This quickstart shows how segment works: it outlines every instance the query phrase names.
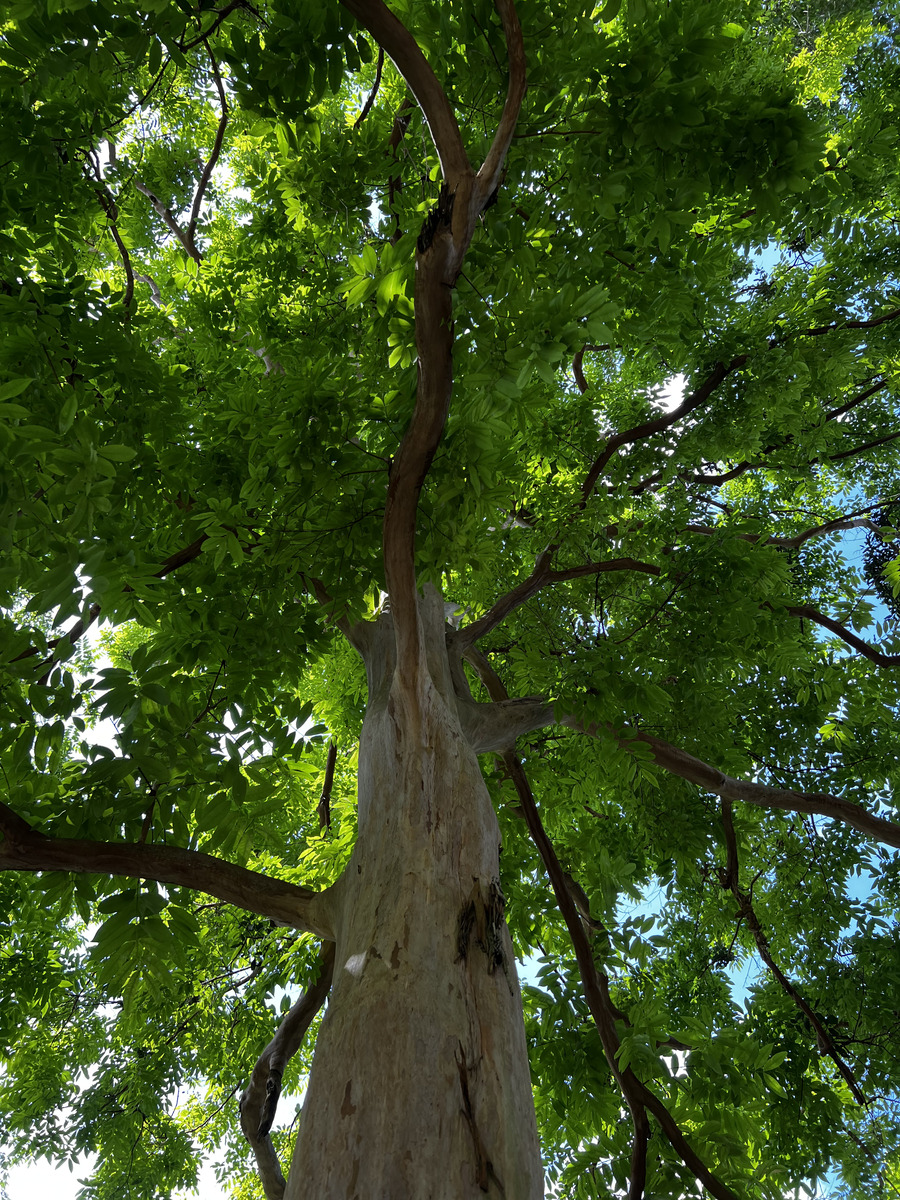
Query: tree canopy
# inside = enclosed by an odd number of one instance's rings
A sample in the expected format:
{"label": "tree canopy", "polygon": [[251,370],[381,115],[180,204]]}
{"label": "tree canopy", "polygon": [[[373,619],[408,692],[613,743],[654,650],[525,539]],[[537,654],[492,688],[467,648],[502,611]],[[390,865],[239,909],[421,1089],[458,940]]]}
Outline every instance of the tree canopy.
{"label": "tree canopy", "polygon": [[[647,1195],[779,1200],[801,1188],[850,1199],[900,1195],[900,825],[890,796],[900,770],[898,613],[900,218],[900,28],[894,8],[845,0],[547,1],[325,0],[7,0],[0,22],[0,789],[2,1103],[9,1157],[98,1155],[86,1197],[167,1197],[195,1182],[198,1156],[220,1149],[235,1197],[261,1196],[235,1103],[299,987],[327,988],[329,927],[318,900],[347,865],[357,832],[356,768],[368,686],[352,633],[390,605],[400,632],[416,587],[439,591],[473,698],[508,721],[479,760],[501,826],[504,911],[518,960],[547,1193],[564,1198],[635,1194],[642,1161]],[[304,1043],[286,1065],[285,1090],[297,1092],[313,1052]],[[457,256],[432,288],[430,249],[443,238]],[[292,1130],[272,1135],[289,1157]]]}

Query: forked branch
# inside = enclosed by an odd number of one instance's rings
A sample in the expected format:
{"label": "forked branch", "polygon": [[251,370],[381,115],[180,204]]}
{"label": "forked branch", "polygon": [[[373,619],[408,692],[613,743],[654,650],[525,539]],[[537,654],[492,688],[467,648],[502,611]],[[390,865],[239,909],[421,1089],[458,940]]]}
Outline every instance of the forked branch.
{"label": "forked branch", "polygon": [[310,1025],[324,1004],[332,983],[335,952],[334,943],[328,942],[321,950],[318,978],[287,1012],[274,1036],[257,1061],[248,1084],[240,1099],[240,1118],[242,1130],[254,1153],[266,1200],[282,1200],[286,1183],[270,1134],[280,1093],[284,1071],[289,1061],[299,1049]]}

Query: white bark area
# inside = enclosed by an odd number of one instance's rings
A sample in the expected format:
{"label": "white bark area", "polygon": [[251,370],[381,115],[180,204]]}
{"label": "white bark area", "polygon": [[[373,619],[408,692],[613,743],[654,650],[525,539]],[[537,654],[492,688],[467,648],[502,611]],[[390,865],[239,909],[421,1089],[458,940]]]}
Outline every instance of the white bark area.
{"label": "white bark area", "polygon": [[519,989],[510,940],[499,904],[499,832],[474,751],[461,731],[446,655],[442,604],[433,592],[423,605],[429,672],[414,695],[394,676],[390,617],[368,629],[365,647],[371,697],[361,737],[359,779],[359,841],[346,871],[332,892],[336,953],[333,990],[319,1036],[285,1200],[373,1200],[413,1197],[431,1200],[462,1200],[489,1195],[528,1200],[544,1195]]}

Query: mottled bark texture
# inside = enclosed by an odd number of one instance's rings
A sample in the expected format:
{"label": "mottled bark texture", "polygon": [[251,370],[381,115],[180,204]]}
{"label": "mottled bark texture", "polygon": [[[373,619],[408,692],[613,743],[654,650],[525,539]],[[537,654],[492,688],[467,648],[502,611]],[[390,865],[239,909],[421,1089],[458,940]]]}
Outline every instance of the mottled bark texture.
{"label": "mottled bark texture", "polygon": [[544,1194],[519,988],[499,885],[499,828],[472,745],[463,731],[456,688],[467,705],[461,670],[452,670],[447,656],[443,604],[432,589],[419,607],[427,667],[411,687],[395,672],[394,630],[390,614],[354,631],[354,639],[366,662],[370,692],[359,753],[359,838],[348,867],[329,895],[336,941],[334,984],[318,1040],[286,1193],[287,1200],[417,1197],[452,1200],[491,1195],[527,1200]]}

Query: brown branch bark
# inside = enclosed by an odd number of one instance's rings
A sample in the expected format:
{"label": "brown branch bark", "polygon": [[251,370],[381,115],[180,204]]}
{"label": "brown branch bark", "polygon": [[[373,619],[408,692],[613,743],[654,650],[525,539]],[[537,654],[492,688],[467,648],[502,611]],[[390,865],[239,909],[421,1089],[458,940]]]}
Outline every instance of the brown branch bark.
{"label": "brown branch bark", "polygon": [[[733,778],[695,756],[652,735],[631,729],[614,731],[623,747],[636,742],[648,746],[652,753],[653,761],[662,769],[721,797],[752,804],[761,807],[827,817],[842,822],[879,841],[900,848],[900,824],[871,814],[855,803],[829,794],[801,792]],[[592,734],[597,732],[597,727],[586,727],[574,717],[557,716],[558,723]]]}
{"label": "brown branch bark", "polygon": [[298,1050],[309,1027],[326,1000],[333,978],[335,948],[332,942],[321,948],[319,977],[285,1015],[274,1036],[257,1061],[248,1084],[240,1099],[239,1108],[242,1131],[253,1149],[266,1200],[282,1200],[286,1183],[270,1134],[286,1065]]}
{"label": "brown branch bark", "polygon": [[529,599],[545,586],[577,578],[607,573],[627,571],[641,573],[656,577],[662,575],[662,568],[628,557],[581,564],[577,566],[556,571],[550,569],[550,563],[555,547],[551,547],[539,556],[530,576],[497,600],[485,615],[452,635],[451,643],[460,653],[488,633],[509,616],[511,612]]}
{"label": "brown branch bark", "polygon": [[186,240],[194,249],[196,261],[200,261],[201,256],[195,241],[196,229],[202,202],[216,164],[220,156],[229,115],[229,108],[223,82],[216,62],[208,43],[204,41],[220,101],[221,113],[212,150],[203,170],[196,190],[186,233]]}
{"label": "brown branch bark", "polygon": [[805,1016],[816,1035],[818,1049],[831,1058],[858,1103],[865,1106],[868,1102],[849,1066],[838,1052],[831,1037],[818,1016],[799,991],[784,974],[772,956],[768,941],[755,913],[750,895],[741,890],[739,879],[739,862],[736,837],[732,819],[732,807],[730,799],[722,796],[721,813],[727,851],[726,867],[719,871],[719,881],[724,890],[730,890],[738,903],[739,917],[745,921],[755,941],[759,955],[785,993]]}
{"label": "brown branch bark", "polygon": [[327,939],[333,938],[326,895],[246,869],[205,853],[168,845],[116,843],[77,839],[48,837],[40,833],[4,804],[0,803],[0,869],[34,872],[55,871],[152,879],[158,882],[200,891],[281,924],[308,931]]}
{"label": "brown branch bark", "polygon": [[860,654],[880,667],[892,667],[900,665],[900,654],[886,654],[871,646],[838,621],[823,614],[811,606],[803,605],[790,607],[786,610],[793,616],[809,620],[834,633]]}
{"label": "brown branch bark", "polygon": [[591,950],[590,943],[567,885],[565,875],[542,823],[528,780],[516,755],[512,752],[503,755],[503,761],[515,786],[528,827],[543,862],[573,945],[588,1005],[597,1028],[607,1061],[631,1113],[634,1130],[632,1144],[632,1163],[629,1200],[642,1200],[646,1178],[646,1151],[649,1135],[648,1110],[655,1116],[667,1138],[686,1166],[717,1200],[738,1200],[736,1194],[714,1175],[691,1147],[665,1105],[650,1089],[637,1078],[630,1067],[622,1068],[617,1060],[620,1044],[615,1022],[614,1008],[608,991],[608,977],[597,969]]}
{"label": "brown branch bark", "polygon": [[705,404],[716,389],[726,378],[746,362],[749,355],[738,355],[727,364],[718,363],[704,382],[681,402],[676,409],[655,419],[640,424],[620,433],[611,435],[591,467],[582,486],[581,507],[585,505],[604,469],[613,455],[621,446],[641,440],[668,429],[684,417]]}

